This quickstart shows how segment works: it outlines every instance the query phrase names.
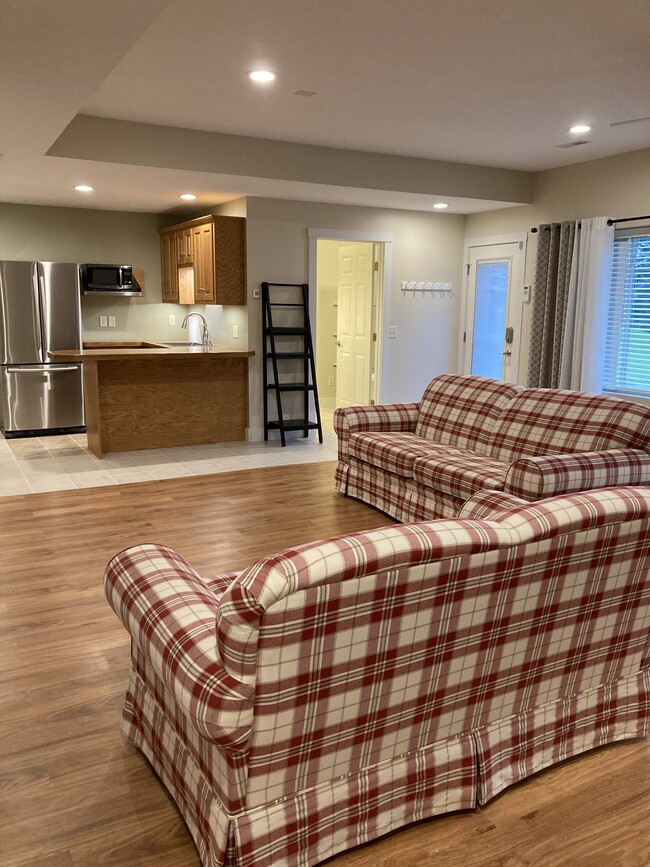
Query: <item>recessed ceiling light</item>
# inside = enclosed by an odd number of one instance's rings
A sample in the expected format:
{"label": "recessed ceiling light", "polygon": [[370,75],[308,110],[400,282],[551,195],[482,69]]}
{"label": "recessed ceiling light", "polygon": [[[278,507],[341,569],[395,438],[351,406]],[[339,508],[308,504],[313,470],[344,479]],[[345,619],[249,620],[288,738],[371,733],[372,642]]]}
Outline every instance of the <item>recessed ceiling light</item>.
{"label": "recessed ceiling light", "polygon": [[185,200],[193,200],[197,198],[198,197],[194,194],[190,193],[179,194],[179,198]]}
{"label": "recessed ceiling light", "polygon": [[449,206],[448,203],[441,202],[433,204],[433,208],[443,210],[441,209],[445,209]]}
{"label": "recessed ceiling light", "polygon": [[261,83],[268,83],[274,81],[277,77],[277,73],[269,70],[250,70],[247,74],[250,79],[256,82]]}
{"label": "recessed ceiling light", "polygon": [[94,190],[94,188],[93,187],[88,185],[81,184],[79,185],[75,185],[74,189],[77,191],[82,192],[90,192]]}
{"label": "recessed ceiling light", "polygon": [[589,125],[583,124],[578,124],[573,126],[569,130],[569,132],[575,134],[583,134],[588,132],[592,129]]}

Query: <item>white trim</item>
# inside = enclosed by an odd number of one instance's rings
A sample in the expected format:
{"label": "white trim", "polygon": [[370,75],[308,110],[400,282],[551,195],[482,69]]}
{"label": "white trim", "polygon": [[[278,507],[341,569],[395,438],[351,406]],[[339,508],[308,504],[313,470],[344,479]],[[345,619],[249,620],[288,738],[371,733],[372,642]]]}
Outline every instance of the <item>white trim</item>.
{"label": "white trim", "polygon": [[392,246],[394,234],[372,230],[360,231],[312,228],[308,228],[309,246],[309,270],[308,274],[309,288],[309,314],[312,326],[312,334],[316,334],[317,247],[318,240],[330,240],[383,243],[384,252],[381,315],[382,332],[380,342],[380,351],[376,360],[376,380],[379,384],[379,403],[387,403],[387,388],[384,382],[383,369],[389,364],[388,351],[388,343],[383,332],[384,324],[389,322],[390,284],[392,269]]}
{"label": "white trim", "polygon": [[[467,323],[469,302],[470,276],[467,272],[467,266],[469,262],[470,250],[477,247],[507,244],[519,244],[521,255],[518,259],[518,269],[513,269],[511,289],[511,303],[519,312],[519,320],[517,324],[520,342],[522,333],[523,319],[523,290],[525,279],[527,247],[528,233],[516,233],[465,239],[464,243],[462,271],[463,281],[463,288],[460,307],[460,325],[458,345],[458,371],[462,373],[466,372],[467,364],[467,345],[463,340],[463,334],[470,330]],[[517,350],[517,369],[515,373],[516,381],[519,382],[521,359],[521,342]]]}
{"label": "white trim", "polygon": [[528,236],[528,232],[517,233],[489,236],[475,238],[465,239],[464,246],[464,264],[467,260],[467,252],[470,247],[489,246],[497,244],[516,243],[523,242],[523,250],[525,253]]}
{"label": "white trim", "polygon": [[344,240],[364,242],[375,242],[392,243],[394,239],[394,233],[379,232],[374,230],[365,231],[334,229],[308,228],[308,237],[323,240]]}

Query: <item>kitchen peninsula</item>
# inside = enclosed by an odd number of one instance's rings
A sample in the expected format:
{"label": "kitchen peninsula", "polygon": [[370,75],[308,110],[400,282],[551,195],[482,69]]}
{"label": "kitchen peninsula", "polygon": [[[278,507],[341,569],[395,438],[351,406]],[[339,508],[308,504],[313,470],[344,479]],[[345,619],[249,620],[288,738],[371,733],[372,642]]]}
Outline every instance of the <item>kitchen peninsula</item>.
{"label": "kitchen peninsula", "polygon": [[248,416],[248,360],[255,351],[237,351],[226,347],[174,346],[143,341],[117,344],[86,344],[82,350],[53,351],[48,354],[54,361],[83,363],[85,415],[89,450],[101,459],[104,453],[244,440]]}

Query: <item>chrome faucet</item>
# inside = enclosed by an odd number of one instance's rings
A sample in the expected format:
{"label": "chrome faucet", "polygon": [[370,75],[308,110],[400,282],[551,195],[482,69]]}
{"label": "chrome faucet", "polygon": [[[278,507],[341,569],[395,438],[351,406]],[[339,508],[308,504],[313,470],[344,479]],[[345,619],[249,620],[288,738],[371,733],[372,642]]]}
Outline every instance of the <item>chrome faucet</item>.
{"label": "chrome faucet", "polygon": [[185,316],[181,325],[182,328],[188,328],[187,324],[190,317],[195,316],[200,318],[202,325],[202,345],[209,347],[213,345],[212,337],[208,328],[205,317],[200,313],[195,311],[192,311]]}

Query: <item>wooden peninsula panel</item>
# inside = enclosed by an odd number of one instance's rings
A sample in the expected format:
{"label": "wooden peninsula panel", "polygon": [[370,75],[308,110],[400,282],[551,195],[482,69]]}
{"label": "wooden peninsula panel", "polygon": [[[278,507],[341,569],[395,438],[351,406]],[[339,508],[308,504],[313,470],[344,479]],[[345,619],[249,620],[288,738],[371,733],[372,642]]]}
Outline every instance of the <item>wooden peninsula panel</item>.
{"label": "wooden peninsula panel", "polygon": [[[106,349],[83,350],[73,354],[83,363],[87,436],[89,449],[100,458],[104,453],[244,440],[248,418],[248,358],[255,353],[212,350],[181,351],[154,349]],[[57,352],[50,355],[60,360],[72,360],[73,353]]]}

